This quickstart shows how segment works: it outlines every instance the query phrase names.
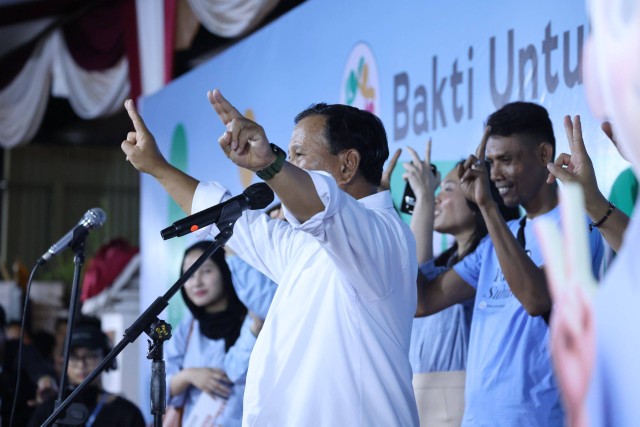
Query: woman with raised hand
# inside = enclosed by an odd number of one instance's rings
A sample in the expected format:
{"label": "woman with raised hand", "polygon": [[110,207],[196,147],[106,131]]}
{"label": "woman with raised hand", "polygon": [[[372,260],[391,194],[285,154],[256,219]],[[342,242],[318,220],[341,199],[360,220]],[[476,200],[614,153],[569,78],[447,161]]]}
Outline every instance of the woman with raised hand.
{"label": "woman with raised hand", "polygon": [[[426,147],[425,161],[421,160],[415,150],[407,147],[413,161],[404,164],[405,170],[403,177],[411,186],[416,196],[411,225],[416,241],[420,275],[429,280],[441,274],[474,250],[487,234],[486,226],[477,206],[465,198],[459,187],[460,181],[456,167],[446,175],[441,183],[439,173],[432,173],[430,161],[431,140]],[[460,303],[432,315],[414,319],[409,356],[413,372],[413,383],[419,414],[421,426],[460,426],[464,409],[464,392],[466,361],[469,338],[473,299]],[[454,244],[437,257],[433,257],[433,230],[440,233],[453,235]],[[507,208],[500,202],[500,210],[506,220],[518,218],[519,214],[518,208]],[[389,182],[390,174],[399,156],[397,151],[387,170],[385,184]],[[501,201],[493,184],[492,191],[496,200]],[[438,195],[433,194],[439,183],[441,189]]]}
{"label": "woman with raised hand", "polygon": [[[203,392],[212,397],[216,403],[209,402],[205,404],[209,409],[218,408],[213,413],[215,425],[240,426],[242,421],[242,402],[249,357],[262,324],[262,320],[252,315],[240,301],[234,289],[231,273],[222,250],[218,250],[205,261],[202,265],[186,282],[181,291],[184,300],[189,312],[173,332],[173,336],[166,346],[167,397],[169,405],[181,409],[183,423],[188,419],[196,403]],[[186,249],[182,263],[181,273],[185,272],[202,255],[212,242],[200,241]]]}

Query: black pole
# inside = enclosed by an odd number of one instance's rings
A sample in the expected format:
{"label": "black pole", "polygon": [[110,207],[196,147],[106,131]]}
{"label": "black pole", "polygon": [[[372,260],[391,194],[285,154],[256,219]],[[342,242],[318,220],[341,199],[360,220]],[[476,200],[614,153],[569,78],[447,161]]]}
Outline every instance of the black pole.
{"label": "black pole", "polygon": [[[60,380],[59,384],[58,397],[55,402],[54,408],[58,408],[63,400],[64,393],[67,385],[67,374],[70,345],[79,293],[79,284],[82,267],[84,263],[84,249],[85,238],[81,239],[73,248],[75,253],[74,258],[74,270],[67,327],[66,331]],[[60,422],[76,425],[83,423],[86,419],[78,420],[74,417],[74,420],[67,420],[66,417]],[[85,409],[84,413],[89,413]]]}
{"label": "black pole", "polygon": [[155,323],[151,325],[152,336],[151,334],[152,341],[149,341],[149,349],[147,358],[152,360],[152,370],[150,386],[151,412],[154,418],[154,427],[162,427],[163,420],[166,404],[166,378],[165,363],[163,359],[163,347],[164,341],[168,340],[171,336],[171,326],[162,320],[156,319]]}

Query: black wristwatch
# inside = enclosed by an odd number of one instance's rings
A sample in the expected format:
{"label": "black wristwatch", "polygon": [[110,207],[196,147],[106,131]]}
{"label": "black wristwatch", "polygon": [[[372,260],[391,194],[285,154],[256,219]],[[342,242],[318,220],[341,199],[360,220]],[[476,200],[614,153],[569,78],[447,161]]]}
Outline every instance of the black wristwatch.
{"label": "black wristwatch", "polygon": [[279,173],[284,165],[286,158],[286,153],[279,147],[271,142],[270,146],[272,150],[277,157],[275,161],[265,168],[255,172],[258,177],[266,181],[274,177],[278,173]]}

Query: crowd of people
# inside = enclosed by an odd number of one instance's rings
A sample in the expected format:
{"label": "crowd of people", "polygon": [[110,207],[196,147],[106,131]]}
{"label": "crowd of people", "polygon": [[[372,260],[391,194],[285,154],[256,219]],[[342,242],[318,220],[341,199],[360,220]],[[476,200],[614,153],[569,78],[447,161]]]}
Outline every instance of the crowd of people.
{"label": "crowd of people", "polygon": [[[425,425],[562,426],[567,420],[549,349],[550,325],[554,318],[554,307],[544,268],[544,255],[533,225],[539,219],[561,223],[557,181],[583,181],[587,210],[577,222],[588,236],[588,273],[598,278],[604,251],[603,236],[614,249],[618,249],[629,218],[607,202],[598,189],[593,167],[582,141],[580,119],[564,118],[572,153],[556,156],[552,123],[544,106],[528,102],[509,103],[490,115],[478,149],[446,175],[438,195],[433,195],[440,176],[430,169],[429,149],[424,162],[410,149],[413,162],[405,164],[405,177],[417,195],[410,229],[396,216],[389,193],[389,177],[399,154],[394,155],[386,172],[382,170],[389,153],[383,125],[373,114],[343,105],[316,104],[297,115],[287,157],[281,148],[269,143],[262,127],[242,116],[216,89],[207,96],[226,128],[218,143],[230,160],[264,178],[282,201],[284,220],[257,212],[247,212],[237,221],[229,247],[278,285],[263,328],[253,350],[246,377],[243,415],[244,425]],[[200,182],[169,164],[159,152],[153,137],[130,101],[126,105],[135,128],[121,146],[136,169],[154,176],[186,213],[196,212],[231,197],[224,187],[214,182]],[[435,258],[432,246],[432,230],[453,235],[454,245]],[[214,226],[208,232],[218,234]]]}
{"label": "crowd of people", "polygon": [[[601,193],[583,138],[580,116],[563,118],[570,153],[557,153],[552,121],[542,104],[513,101],[488,116],[477,150],[443,175],[431,166],[431,141],[423,159],[410,147],[404,175],[416,195],[410,227],[396,213],[390,193],[390,176],[401,154],[399,150],[390,158],[385,128],[374,114],[345,105],[316,103],[297,115],[287,153],[269,141],[262,126],[243,116],[217,89],[206,95],[226,129],[217,142],[230,161],[264,179],[282,203],[268,214],[248,210],[237,221],[226,252],[214,252],[180,290],[188,311],[166,348],[168,418],[186,422],[200,413],[212,417],[216,426],[295,426],[621,426],[634,425],[639,414],[635,404],[640,374],[635,364],[640,351],[627,330],[637,318],[639,267],[632,254],[640,226]],[[594,110],[604,121],[602,129],[638,173],[640,169],[640,114],[639,72],[620,72],[620,63],[640,72],[640,58],[624,54],[640,47],[640,5],[608,5],[602,0],[591,2],[593,31],[588,46],[585,73]],[[131,100],[124,103],[134,128],[121,144],[128,161],[139,171],[153,176],[188,215],[229,199],[230,193],[218,182],[201,182],[167,162]],[[73,335],[67,373],[70,388],[78,385],[110,348],[96,324],[80,324]],[[140,411],[127,400],[103,391],[98,378],[81,399],[89,409],[91,425],[144,425]],[[39,425],[53,410],[50,376],[57,369],[51,362],[27,373],[32,377],[31,425]],[[181,275],[207,250],[218,230],[214,224],[201,231],[205,238],[186,249],[181,266]],[[587,285],[600,278],[606,243],[618,254],[595,294]],[[569,189],[578,182],[585,205],[569,211],[568,204],[577,203],[560,188],[558,180]],[[573,241],[555,239],[541,224],[552,224],[584,244],[577,248]],[[438,254],[433,247],[433,231],[451,236],[452,245]],[[626,19],[609,18],[617,13]]]}

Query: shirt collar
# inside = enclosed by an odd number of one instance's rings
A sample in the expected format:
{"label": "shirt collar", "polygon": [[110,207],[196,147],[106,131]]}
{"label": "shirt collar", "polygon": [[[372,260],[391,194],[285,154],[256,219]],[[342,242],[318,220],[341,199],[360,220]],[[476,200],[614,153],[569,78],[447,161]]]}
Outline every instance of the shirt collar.
{"label": "shirt collar", "polygon": [[390,190],[385,190],[357,200],[361,203],[366,207],[370,209],[393,209],[393,202],[391,196]]}
{"label": "shirt collar", "polygon": [[[366,207],[370,209],[394,209],[393,201],[389,190],[384,190],[357,200],[361,203]],[[332,175],[325,171],[317,170],[312,171],[308,170],[306,171],[321,174],[333,178]]]}

